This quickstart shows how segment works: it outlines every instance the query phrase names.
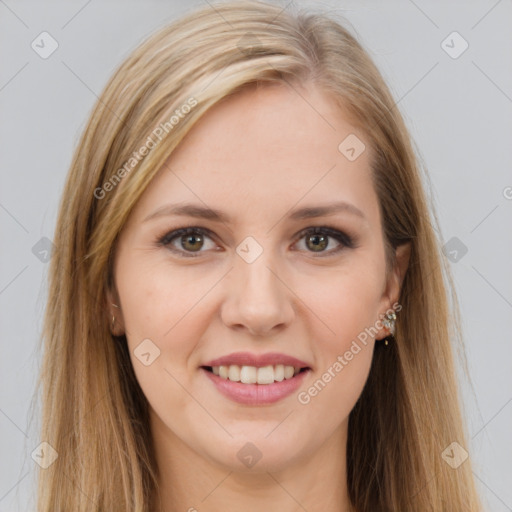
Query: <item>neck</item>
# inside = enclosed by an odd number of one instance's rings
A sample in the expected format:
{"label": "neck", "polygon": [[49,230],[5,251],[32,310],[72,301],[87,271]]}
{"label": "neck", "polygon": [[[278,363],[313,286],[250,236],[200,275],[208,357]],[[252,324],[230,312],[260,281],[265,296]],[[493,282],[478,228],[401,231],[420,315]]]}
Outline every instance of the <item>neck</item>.
{"label": "neck", "polygon": [[342,424],[325,443],[311,454],[297,458],[279,470],[257,470],[257,465],[249,472],[240,472],[218,464],[195,452],[172,433],[153,413],[151,417],[153,439],[158,467],[159,489],[156,502],[158,506],[154,512],[208,512],[225,511],[227,507],[248,512],[290,512],[320,510],[324,512],[352,512],[346,482],[346,445],[348,421]]}

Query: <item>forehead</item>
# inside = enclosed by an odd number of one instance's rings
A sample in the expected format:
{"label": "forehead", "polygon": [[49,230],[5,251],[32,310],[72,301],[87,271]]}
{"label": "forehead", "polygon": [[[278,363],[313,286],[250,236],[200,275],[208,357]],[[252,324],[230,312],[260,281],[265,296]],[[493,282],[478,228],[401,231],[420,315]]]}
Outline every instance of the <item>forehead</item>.
{"label": "forehead", "polygon": [[[263,208],[277,214],[292,207],[345,200],[355,204],[370,216],[378,214],[378,205],[371,178],[369,159],[370,148],[365,136],[352,124],[330,97],[315,87],[301,88],[284,84],[252,87],[226,98],[211,109],[190,131],[143,194],[137,209],[147,216],[148,208],[169,202],[195,202],[236,215],[241,209],[252,214],[261,214]],[[360,154],[356,159],[347,158],[345,140]]]}

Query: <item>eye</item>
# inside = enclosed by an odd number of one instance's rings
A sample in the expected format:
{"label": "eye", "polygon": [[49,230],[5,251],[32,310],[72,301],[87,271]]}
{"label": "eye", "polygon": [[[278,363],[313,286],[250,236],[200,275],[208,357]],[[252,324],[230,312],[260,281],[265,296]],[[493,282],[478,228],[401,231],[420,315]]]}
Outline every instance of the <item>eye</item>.
{"label": "eye", "polygon": [[[197,256],[193,253],[200,253],[202,248],[210,249],[215,248],[216,244],[212,241],[209,231],[203,228],[197,227],[190,227],[186,228],[181,228],[166,234],[162,237],[158,239],[158,244],[168,247],[171,250],[184,256]],[[210,240],[211,244],[205,243],[206,240]]]}
{"label": "eye", "polygon": [[[304,240],[304,245],[309,252],[331,254],[336,253],[345,248],[354,248],[355,246],[354,240],[348,235],[338,230],[332,228],[320,226],[315,226],[301,231],[298,235],[301,241]],[[333,249],[327,251],[325,250],[333,245],[334,245]],[[330,241],[333,239],[335,240],[335,245]]]}
{"label": "eye", "polygon": [[[175,230],[165,234],[157,239],[158,245],[165,246],[173,252],[184,257],[194,257],[199,256],[203,249],[208,250],[214,249],[218,246],[212,241],[212,234],[209,230],[199,227],[187,227]],[[335,229],[323,226],[317,226],[303,229],[297,236],[300,241],[304,240],[304,245],[308,252],[319,253],[329,255],[340,251],[345,248],[354,248],[356,245],[354,239],[345,233]],[[332,240],[335,240],[334,248],[326,250],[333,245]]]}

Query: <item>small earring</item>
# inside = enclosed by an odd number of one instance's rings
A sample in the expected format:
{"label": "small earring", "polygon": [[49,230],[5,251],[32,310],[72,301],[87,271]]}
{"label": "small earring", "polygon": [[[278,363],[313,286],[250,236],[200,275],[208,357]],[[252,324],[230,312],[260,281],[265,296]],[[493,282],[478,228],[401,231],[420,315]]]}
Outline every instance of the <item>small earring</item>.
{"label": "small earring", "polygon": [[[115,315],[112,316],[111,331],[115,330],[114,329],[115,325]],[[119,306],[113,303],[111,303],[112,306],[119,309]]]}
{"label": "small earring", "polygon": [[391,335],[394,336],[396,329],[395,322],[397,317],[396,316],[395,311],[388,313],[387,312],[382,322],[384,326],[388,329]]}

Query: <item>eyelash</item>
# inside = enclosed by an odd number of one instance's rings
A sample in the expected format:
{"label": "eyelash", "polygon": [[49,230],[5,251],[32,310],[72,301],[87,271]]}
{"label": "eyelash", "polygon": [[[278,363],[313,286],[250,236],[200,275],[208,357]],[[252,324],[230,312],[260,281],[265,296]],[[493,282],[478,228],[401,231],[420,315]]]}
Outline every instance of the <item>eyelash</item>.
{"label": "eyelash", "polygon": [[[356,240],[352,237],[341,231],[325,226],[314,226],[301,230],[297,235],[297,241],[308,235],[323,234],[338,241],[341,245],[333,250],[324,252],[322,251],[318,252],[320,258],[332,255],[339,252],[344,249],[351,249],[357,247]],[[170,244],[175,239],[186,235],[197,234],[213,239],[213,233],[207,229],[199,227],[187,227],[177,229],[167,233],[157,238],[157,245],[165,247],[184,258],[193,257],[198,257],[203,251],[194,252],[177,249]],[[314,254],[314,251],[307,251]]]}

